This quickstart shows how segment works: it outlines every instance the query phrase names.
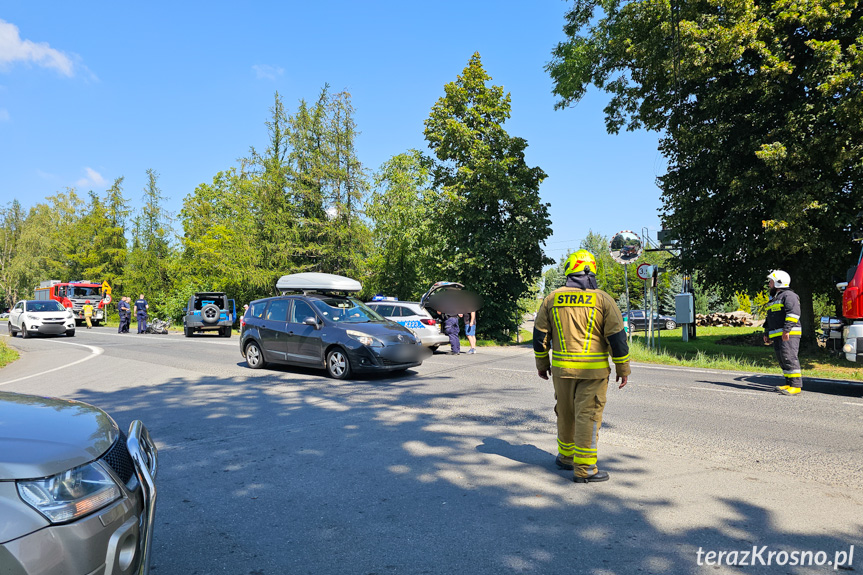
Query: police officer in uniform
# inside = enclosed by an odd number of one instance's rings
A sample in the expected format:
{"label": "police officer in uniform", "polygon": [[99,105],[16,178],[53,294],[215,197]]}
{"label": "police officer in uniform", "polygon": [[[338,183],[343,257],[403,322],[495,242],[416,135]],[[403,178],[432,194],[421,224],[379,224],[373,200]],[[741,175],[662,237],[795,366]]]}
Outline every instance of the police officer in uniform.
{"label": "police officer in uniform", "polygon": [[597,287],[595,259],[589,251],[579,250],[568,257],[565,263],[566,284],[548,295],[541,304],[535,320],[533,343],[539,378],[546,379],[551,372],[555,392],[558,433],[558,455],[555,462],[560,469],[573,469],[575,483],[607,481],[609,473],[597,469],[597,444],[610,372],[607,356],[611,354],[620,388],[626,386],[630,372],[629,350],[621,312],[612,297]]}
{"label": "police officer in uniform", "polygon": [[118,333],[128,333],[129,329],[131,310],[130,305],[125,296],[119,298],[118,305],[118,314],[120,322],[119,321]]}
{"label": "police officer in uniform", "polygon": [[137,333],[139,334],[146,333],[147,325],[147,317],[148,303],[143,294],[140,294],[138,298],[134,303],[137,321]]}
{"label": "police officer in uniform", "polygon": [[790,289],[791,277],[786,271],[776,270],[767,275],[768,285],[771,298],[767,305],[764,339],[765,343],[773,342],[774,351],[785,378],[785,385],[775,387],[775,390],[785,395],[793,396],[802,393],[802,372],[798,357],[799,347],[802,331],[799,323],[801,307],[798,295]]}

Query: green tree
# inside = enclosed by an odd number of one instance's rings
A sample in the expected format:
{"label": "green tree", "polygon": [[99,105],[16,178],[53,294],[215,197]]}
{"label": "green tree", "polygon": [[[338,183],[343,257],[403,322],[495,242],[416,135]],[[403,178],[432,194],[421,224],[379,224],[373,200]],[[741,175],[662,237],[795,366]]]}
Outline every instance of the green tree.
{"label": "green tree", "polygon": [[321,270],[326,272],[357,277],[362,276],[371,238],[369,231],[363,220],[363,209],[369,188],[365,171],[357,156],[356,139],[359,134],[354,118],[355,112],[349,93],[344,91],[331,96],[329,100],[326,137],[327,146],[328,174],[325,197],[327,214],[325,252]]}
{"label": "green tree", "polygon": [[437,239],[440,235],[433,226],[435,207],[440,199],[431,184],[432,161],[417,150],[411,150],[405,153],[394,156],[382,165],[375,179],[375,189],[370,198],[367,213],[372,223],[372,252],[368,262],[369,278],[365,286],[371,294],[379,293],[405,300],[418,299],[435,280],[430,274],[434,268],[435,257],[438,253]]}
{"label": "green tree", "polygon": [[[291,168],[289,157],[292,152],[292,127],[280,95],[276,92],[269,119],[265,122],[269,144],[262,155],[253,148],[245,163],[249,166],[251,186],[245,185],[246,180],[239,180],[235,172],[227,179],[214,180],[215,189],[224,189],[230,183],[234,205],[241,211],[247,209],[251,212],[256,223],[253,235],[260,258],[254,268],[255,284],[273,286],[280,275],[302,270],[303,264],[296,261],[305,243],[299,232],[303,225],[300,212],[292,195]],[[220,200],[218,211],[212,213],[223,220],[229,204]],[[208,196],[208,190],[202,190],[203,195]],[[245,169],[240,169],[240,174],[245,175]],[[223,221],[230,227],[231,221]],[[202,205],[199,210],[208,209]],[[205,197],[204,203],[211,201]],[[262,271],[264,277],[258,277]]]}
{"label": "green tree", "polygon": [[132,231],[132,244],[123,278],[124,285],[136,296],[142,292],[149,301],[151,317],[163,315],[166,311],[166,303],[171,296],[175,278],[179,276],[178,262],[172,242],[173,231],[170,214],[164,208],[165,199],[158,186],[158,174],[152,169],[147,169],[147,185],[144,189],[143,203],[134,220],[134,227]]}
{"label": "green tree", "polygon": [[444,86],[445,94],[435,103],[425,124],[425,137],[439,162],[435,170],[435,182],[446,198],[437,224],[443,232],[441,273],[462,283],[484,296],[483,320],[477,326],[482,335],[498,338],[514,333],[522,320],[519,299],[530,290],[545,265],[553,261],[544,254],[542,246],[551,232],[547,204],[540,202],[539,187],[546,175],[539,167],[528,167],[524,158],[527,140],[510,136],[502,126],[511,114],[510,96],[500,86],[488,85],[491,79],[482,66],[479,53],[474,53],[461,76]]}
{"label": "green tree", "polygon": [[196,291],[224,291],[233,297],[245,301],[271,294],[274,283],[274,270],[266,258],[272,251],[259,249],[261,238],[261,217],[266,210],[257,208],[256,200],[262,187],[259,180],[232,168],[215,176],[211,184],[201,184],[190,194],[185,197],[180,216],[183,229],[181,265],[185,276],[177,284],[184,295],[179,299],[187,301],[189,296]]}
{"label": "green tree", "polygon": [[859,40],[863,35],[863,5],[856,1],[815,0],[803,4],[777,0],[716,4],[703,0],[685,3],[576,1],[566,18],[567,40],[559,44],[548,67],[561,108],[579,100],[591,84],[612,94],[605,113],[608,131],[645,128],[662,132],[660,149],[669,162],[668,173],[659,179],[663,198],[662,220],[666,228],[674,229],[683,247],[679,266],[702,271],[704,280],[729,295],[743,283],[751,291],[763,288],[765,274],[772,269],[787,269],[803,304],[801,322],[806,339],[814,341],[813,294],[831,292],[833,280],[852,258],[848,232],[863,207],[863,123],[858,112],[863,106],[863,55]]}
{"label": "green tree", "polygon": [[5,207],[0,208],[0,244],[0,295],[3,299],[3,311],[12,306],[19,298],[21,286],[17,284],[13,272],[13,262],[18,250],[18,245],[25,219],[25,214],[18,201],[14,200]]}

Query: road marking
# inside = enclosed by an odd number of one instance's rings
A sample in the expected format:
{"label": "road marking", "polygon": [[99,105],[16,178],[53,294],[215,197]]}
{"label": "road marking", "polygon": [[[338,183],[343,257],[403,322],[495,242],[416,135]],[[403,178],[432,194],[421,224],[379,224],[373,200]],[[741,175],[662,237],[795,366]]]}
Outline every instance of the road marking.
{"label": "road marking", "polygon": [[102,354],[105,351],[101,348],[94,346],[63,341],[53,341],[57,343],[87,348],[91,351],[90,355],[75,361],[52,369],[11,380],[2,382],[0,382],[0,386],[17,382],[54,372],[82,363]]}
{"label": "road marking", "polygon": [[[234,343],[222,341],[210,341],[217,338],[211,337],[190,338],[182,337],[182,341],[190,342],[194,339],[197,339],[208,344],[238,347],[237,339],[232,341]],[[136,343],[146,341],[152,343],[158,343],[164,341],[156,338],[164,338],[166,334],[146,334],[150,337],[140,339],[136,337],[131,337]],[[94,332],[87,332],[87,336],[92,335],[107,337],[118,338],[123,334],[115,333],[108,333],[96,331]],[[172,342],[178,341],[177,338],[180,334],[167,334],[170,337]],[[131,333],[125,334],[122,339],[126,339],[130,336],[144,335],[144,334]]]}
{"label": "road marking", "polygon": [[[776,374],[756,372],[740,372],[720,370],[713,370],[686,368],[682,366],[662,365],[655,365],[632,362],[632,365],[641,369],[653,370],[678,371],[691,373],[735,375],[740,376],[775,378],[779,379],[783,378],[783,374]],[[810,382],[816,382],[855,386],[863,385],[863,381],[855,381],[835,379],[817,378],[808,377],[804,375],[804,380]]]}
{"label": "road marking", "polygon": [[859,406],[863,406],[863,403],[845,402],[843,402],[844,404],[849,405]]}
{"label": "road marking", "polygon": [[759,392],[739,390],[732,390],[720,389],[706,388],[694,386],[690,386],[689,388],[692,389],[710,391],[719,392],[741,394],[756,395],[760,395],[764,392]]}
{"label": "road marking", "polygon": [[521,370],[517,369],[497,368],[485,368],[489,370],[505,371],[510,372],[527,373],[536,374],[538,370]]}

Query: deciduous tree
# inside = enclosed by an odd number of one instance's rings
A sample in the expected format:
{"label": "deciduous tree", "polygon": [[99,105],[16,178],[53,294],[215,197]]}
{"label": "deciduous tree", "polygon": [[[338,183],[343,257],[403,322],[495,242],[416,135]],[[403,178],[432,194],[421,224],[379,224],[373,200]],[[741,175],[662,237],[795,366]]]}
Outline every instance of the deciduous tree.
{"label": "deciduous tree", "polygon": [[445,196],[444,208],[437,223],[443,235],[442,271],[448,275],[446,279],[459,281],[484,296],[485,304],[477,330],[487,337],[500,338],[515,332],[522,320],[519,299],[530,290],[544,266],[553,262],[543,253],[542,245],[551,233],[548,205],[540,200],[539,187],[546,175],[541,168],[528,166],[523,155],[528,143],[522,138],[510,136],[502,126],[511,114],[510,96],[499,86],[490,85],[491,78],[482,67],[480,55],[475,53],[460,76],[444,86],[445,94],[434,105],[425,125],[425,137],[439,162],[435,170],[435,182]]}
{"label": "deciduous tree", "polygon": [[706,283],[721,287],[727,296],[744,284],[753,292],[763,287],[767,271],[781,267],[792,275],[792,287],[801,295],[803,335],[814,338],[813,293],[832,291],[834,280],[853,258],[848,233],[863,207],[863,121],[859,112],[863,105],[863,5],[857,0],[815,0],[803,3],[774,0],[715,2],[577,0],[565,19],[567,40],[559,44],[548,67],[561,108],[579,100],[591,84],[612,95],[605,114],[608,131],[645,128],[663,133],[659,146],[669,163],[668,173],[659,179],[662,192],[664,225],[675,230],[683,247],[680,262],[684,269],[700,269]]}

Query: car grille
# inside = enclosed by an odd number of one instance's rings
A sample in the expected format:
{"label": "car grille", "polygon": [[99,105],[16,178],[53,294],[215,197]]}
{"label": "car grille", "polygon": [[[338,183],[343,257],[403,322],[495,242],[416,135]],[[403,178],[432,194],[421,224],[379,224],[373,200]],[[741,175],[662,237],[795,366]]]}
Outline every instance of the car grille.
{"label": "car grille", "polygon": [[127,436],[120,430],[120,435],[109,450],[100,458],[111,467],[124,484],[128,484],[134,473],[134,464],[126,446]]}

